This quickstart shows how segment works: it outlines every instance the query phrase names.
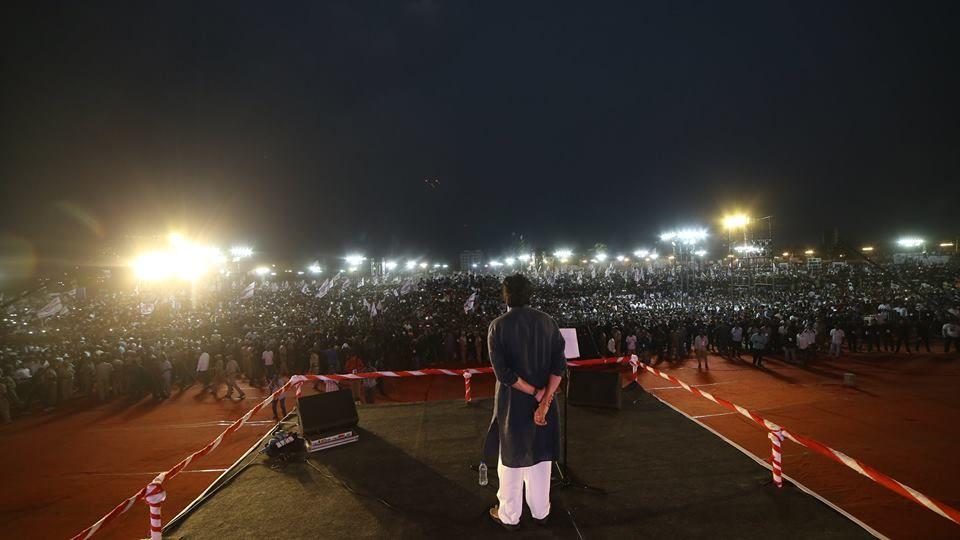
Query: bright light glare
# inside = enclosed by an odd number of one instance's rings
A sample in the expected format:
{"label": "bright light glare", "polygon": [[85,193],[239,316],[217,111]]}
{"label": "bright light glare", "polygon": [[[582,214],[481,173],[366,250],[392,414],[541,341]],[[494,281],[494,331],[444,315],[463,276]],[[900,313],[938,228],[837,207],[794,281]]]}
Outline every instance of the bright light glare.
{"label": "bright light glare", "polygon": [[349,265],[354,267],[359,266],[362,262],[366,260],[366,257],[360,254],[349,254],[344,259]]}
{"label": "bright light glare", "polygon": [[734,251],[741,254],[749,254],[758,253],[763,250],[758,246],[752,245],[746,244],[748,245],[738,245],[733,248]]}
{"label": "bright light glare", "polygon": [[693,254],[699,257],[703,257],[707,255],[708,252],[705,250],[701,249],[696,251]]}
{"label": "bright light glare", "polygon": [[270,272],[270,270],[268,267],[257,267],[254,271],[256,275],[263,276]]}
{"label": "bright light glare", "polygon": [[724,229],[733,230],[743,228],[749,224],[750,220],[749,216],[742,214],[732,214],[724,217],[722,221]]}
{"label": "bright light glare", "polygon": [[505,263],[508,265],[512,266],[515,264],[516,260],[514,257],[509,257],[505,258]]}
{"label": "bright light glare", "polygon": [[553,254],[555,258],[562,260],[560,262],[564,262],[572,256],[573,252],[569,249],[564,248],[556,250]]}
{"label": "bright light glare", "polygon": [[870,246],[865,246],[861,248],[861,251],[866,252],[870,252],[874,251],[874,247]]}
{"label": "bright light glare", "polygon": [[489,262],[489,266],[496,268],[502,266],[502,264],[504,264],[497,260],[493,260]]}
{"label": "bright light glare", "polygon": [[660,256],[655,252],[653,252],[649,254],[649,258],[653,260],[655,260]]}
{"label": "bright light glare", "polygon": [[939,247],[945,248],[948,247],[953,247],[955,243],[951,242],[943,242],[939,244]]}
{"label": "bright light glare", "polygon": [[812,249],[808,249],[804,251],[805,256],[806,255],[812,255],[816,252]]}
{"label": "bright light glare", "polygon": [[384,264],[384,268],[389,271],[393,271],[397,268],[398,264],[396,261],[386,261]]}
{"label": "bright light glare", "polygon": [[317,264],[313,264],[308,267],[308,270],[313,274],[318,274],[322,272],[322,268]]}
{"label": "bright light glare", "polygon": [[425,269],[428,267],[428,263],[426,262],[422,262],[418,264],[421,269]]}
{"label": "bright light glare", "polygon": [[518,259],[522,262],[527,262],[531,259],[531,255],[529,254],[522,254],[518,256]]}
{"label": "bright light glare", "polygon": [[137,278],[146,281],[156,281],[170,279],[186,280],[190,281],[198,279],[208,272],[215,270],[226,261],[226,257],[222,254],[218,248],[193,244],[186,241],[180,234],[172,233],[169,238],[171,246],[168,250],[151,251],[138,256],[130,263]]}
{"label": "bright light glare", "polygon": [[616,260],[619,262],[623,262],[626,260],[625,256],[621,255],[617,255]]}
{"label": "bright light glare", "polygon": [[598,262],[603,262],[607,260],[608,256],[607,254],[603,252],[598,252],[600,253],[596,253],[595,258]]}
{"label": "bright light glare", "polygon": [[230,248],[229,252],[234,259],[238,260],[250,257],[253,253],[253,248],[246,246],[235,246]]}
{"label": "bright light glare", "polygon": [[897,244],[903,247],[909,248],[913,248],[921,246],[925,243],[924,239],[916,237],[904,237],[897,240]]}
{"label": "bright light glare", "polygon": [[644,258],[648,256],[649,254],[649,250],[645,249],[639,249],[633,252],[634,256],[638,258]]}
{"label": "bright light glare", "polygon": [[707,238],[708,234],[707,229],[697,228],[686,228],[680,230],[663,233],[660,237],[662,241],[678,241],[684,244],[694,244]]}
{"label": "bright light glare", "polygon": [[405,267],[407,270],[413,270],[417,266],[417,262],[413,260],[410,260],[406,262]]}

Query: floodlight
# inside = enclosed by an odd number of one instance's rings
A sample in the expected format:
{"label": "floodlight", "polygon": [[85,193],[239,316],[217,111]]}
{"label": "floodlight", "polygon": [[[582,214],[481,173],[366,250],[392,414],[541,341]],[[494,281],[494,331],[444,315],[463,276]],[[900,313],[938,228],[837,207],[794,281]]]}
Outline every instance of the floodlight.
{"label": "floodlight", "polygon": [[522,262],[526,262],[530,260],[532,255],[528,254],[522,254],[518,256],[518,259]]}
{"label": "floodlight", "polygon": [[608,256],[607,254],[603,252],[598,252],[600,253],[596,253],[595,258],[597,262],[604,262],[607,260]]}
{"label": "floodlight", "polygon": [[417,262],[413,260],[410,260],[406,262],[405,266],[407,270],[412,270],[416,268]]}
{"label": "floodlight", "polygon": [[230,248],[229,252],[234,259],[237,260],[243,259],[251,256],[253,252],[252,248],[247,246],[235,246]]}
{"label": "floodlight", "polygon": [[426,262],[422,262],[418,264],[421,269],[425,269],[428,267],[428,263]]}
{"label": "floodlight", "polygon": [[506,264],[512,266],[515,264],[516,260],[514,257],[508,257],[504,260]]}
{"label": "floodlight", "polygon": [[386,261],[384,264],[384,268],[389,271],[393,271],[397,268],[398,264],[396,261]]}
{"label": "floodlight", "polygon": [[362,262],[366,260],[366,257],[360,254],[348,254],[344,260],[351,266],[359,266]]}
{"label": "floodlight", "polygon": [[808,249],[804,251],[805,256],[806,255],[812,255],[816,252],[812,249]]}
{"label": "floodlight", "polygon": [[897,240],[897,244],[902,247],[909,248],[914,248],[922,246],[925,242],[925,240],[921,238],[917,237],[904,237]]}
{"label": "floodlight", "polygon": [[317,264],[313,264],[308,267],[308,270],[313,274],[318,274],[322,272],[322,268]]}
{"label": "floodlight", "polygon": [[870,252],[874,251],[874,247],[870,246],[865,246],[861,248],[861,251],[866,252]]}
{"label": "floodlight", "polygon": [[647,257],[649,254],[649,250],[645,249],[639,249],[635,251],[634,252],[634,256],[641,258]]}
{"label": "floodlight", "polygon": [[262,267],[258,267],[254,270],[255,274],[262,276],[268,274],[271,270],[267,267],[265,267],[261,266]]}
{"label": "floodlight", "polygon": [[733,230],[743,228],[749,224],[750,220],[749,216],[742,214],[732,214],[724,217],[722,221],[724,229]]}
{"label": "floodlight", "polygon": [[573,255],[573,251],[569,249],[564,248],[556,250],[553,254],[556,258],[563,260],[569,259]]}

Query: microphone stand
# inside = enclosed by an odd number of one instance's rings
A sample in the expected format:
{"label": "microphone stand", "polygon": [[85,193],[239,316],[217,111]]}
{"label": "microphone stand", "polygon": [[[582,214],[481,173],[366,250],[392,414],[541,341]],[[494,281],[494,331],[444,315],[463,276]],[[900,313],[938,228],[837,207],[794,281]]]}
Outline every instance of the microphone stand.
{"label": "microphone stand", "polygon": [[558,475],[556,486],[561,489],[574,488],[579,488],[602,494],[606,494],[605,490],[586,484],[575,479],[570,471],[568,461],[568,431],[569,419],[568,412],[569,376],[569,371],[568,369],[561,382],[561,394],[563,398],[563,409],[562,420],[560,423],[562,443],[561,442],[562,459],[553,463]]}

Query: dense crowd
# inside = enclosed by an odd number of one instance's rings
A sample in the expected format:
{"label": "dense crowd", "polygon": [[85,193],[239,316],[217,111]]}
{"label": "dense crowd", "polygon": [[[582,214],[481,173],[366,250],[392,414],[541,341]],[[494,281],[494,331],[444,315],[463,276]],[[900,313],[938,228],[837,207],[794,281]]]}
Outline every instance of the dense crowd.
{"label": "dense crowd", "polygon": [[[94,396],[101,402],[121,397],[137,401],[148,395],[159,401],[198,382],[217,398],[245,398],[237,382],[242,378],[255,387],[276,388],[294,373],[335,373],[486,363],[486,326],[506,309],[499,293],[500,275],[458,273],[377,278],[340,274],[331,279],[212,283],[200,290],[153,289],[63,296],[63,309],[40,319],[36,296],[7,305],[0,328],[0,420],[51,408],[79,396]],[[960,298],[960,271],[956,266],[884,265],[833,265],[818,269],[781,265],[762,269],[715,266],[693,270],[672,265],[528,272],[538,287],[532,305],[553,315],[562,327],[576,327],[582,356],[637,354],[643,361],[658,363],[695,355],[707,370],[707,352],[733,356],[752,355],[754,364],[762,367],[764,357],[775,354],[789,362],[810,362],[820,353],[933,351],[938,346],[946,353],[960,346],[960,330],[956,316]],[[375,381],[363,384],[367,399],[372,399]]]}

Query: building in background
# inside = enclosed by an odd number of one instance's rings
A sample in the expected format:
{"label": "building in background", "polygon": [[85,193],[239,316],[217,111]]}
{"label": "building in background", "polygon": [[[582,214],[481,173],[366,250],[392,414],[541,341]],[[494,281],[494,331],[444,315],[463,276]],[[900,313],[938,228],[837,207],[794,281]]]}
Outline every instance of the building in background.
{"label": "building in background", "polygon": [[483,267],[483,252],[480,250],[467,250],[460,253],[460,265],[459,267],[461,271],[471,271]]}

